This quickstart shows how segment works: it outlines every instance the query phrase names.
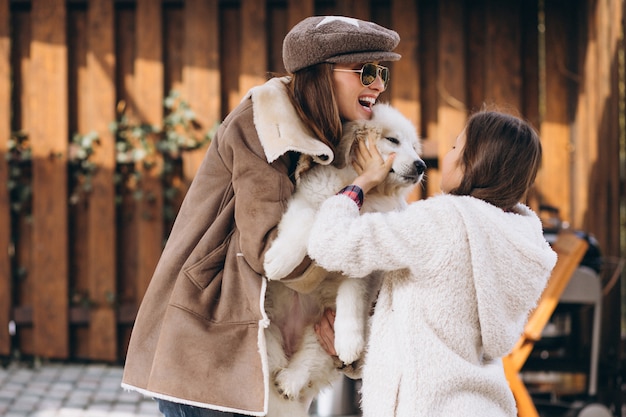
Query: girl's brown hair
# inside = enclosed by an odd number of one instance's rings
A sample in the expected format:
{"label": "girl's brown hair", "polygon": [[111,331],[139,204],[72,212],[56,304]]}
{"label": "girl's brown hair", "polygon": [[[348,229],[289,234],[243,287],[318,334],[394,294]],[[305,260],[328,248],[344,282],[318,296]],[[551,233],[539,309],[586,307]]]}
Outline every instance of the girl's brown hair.
{"label": "girl's brown hair", "polygon": [[481,111],[471,116],[464,131],[466,140],[461,161],[464,174],[460,185],[449,193],[459,195],[468,195],[482,199],[505,210],[511,209],[515,204],[524,200],[528,191],[534,182],[541,163],[542,149],[539,137],[531,125],[519,118],[509,114],[493,111]]}
{"label": "girl's brown hair", "polygon": [[333,86],[332,69],[332,64],[323,63],[307,67],[294,73],[289,84],[289,93],[291,101],[303,122],[318,139],[328,145],[334,151],[342,135],[342,126]]}

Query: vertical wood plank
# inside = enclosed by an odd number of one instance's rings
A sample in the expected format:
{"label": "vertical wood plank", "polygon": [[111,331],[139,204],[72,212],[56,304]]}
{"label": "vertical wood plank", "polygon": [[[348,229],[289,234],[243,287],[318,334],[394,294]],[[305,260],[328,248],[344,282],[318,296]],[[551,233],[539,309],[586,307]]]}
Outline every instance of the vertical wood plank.
{"label": "vertical wood plank", "polygon": [[[117,209],[116,226],[117,233],[116,244],[117,266],[117,282],[118,286],[116,298],[120,307],[136,313],[138,302],[136,279],[138,270],[136,249],[138,239],[134,222],[134,201],[127,191],[120,188],[123,192],[119,197],[119,205]],[[128,7],[116,7],[115,18],[116,61],[115,63],[117,99],[122,103],[132,103],[133,98],[135,45],[135,9]],[[130,337],[132,326],[119,326],[119,340],[118,349],[124,358]]]}
{"label": "vertical wood plank", "polygon": [[[188,101],[183,76],[186,45],[185,40],[185,34],[188,25],[185,19],[185,7],[187,3],[179,5],[171,4],[164,4],[163,17],[163,37],[164,92],[168,97],[175,92],[178,96],[178,100]],[[178,161],[168,157],[162,161],[168,164],[167,170],[164,168],[162,182],[164,189],[164,196],[163,207],[165,240],[169,235],[176,215],[182,203],[187,188],[190,183],[184,176],[185,165],[182,161],[188,153],[183,152]],[[163,109],[169,113],[170,109]],[[172,189],[167,193],[165,189]],[[164,119],[168,114],[164,113]]]}
{"label": "vertical wood plank", "polygon": [[[31,41],[31,20],[30,11],[18,10],[11,14],[13,35],[11,65],[13,69],[13,83],[14,87],[13,100],[15,101],[13,119],[13,129],[29,133],[32,119],[29,110],[29,91],[32,84],[30,77],[31,57],[30,49]],[[15,308],[33,306],[34,293],[36,288],[31,271],[33,246],[32,234],[33,228],[28,215],[24,214],[12,214],[12,230],[15,248],[15,255],[13,261],[14,268],[13,275],[19,278],[14,279]],[[32,326],[21,326],[17,328],[16,341],[17,347],[22,354],[34,355],[34,331]],[[28,174],[26,181],[30,180],[30,167],[25,165]],[[27,210],[31,210],[31,205],[29,201]]]}
{"label": "vertical wood plank", "polygon": [[8,162],[4,157],[7,153],[11,130],[11,100],[10,33],[9,4],[8,0],[0,0],[0,140],[0,192],[0,355],[9,355],[11,350],[11,338],[8,325],[11,318],[11,311],[13,304],[12,291],[13,291],[10,253],[11,237],[10,204],[8,189],[5,185],[8,181]]}
{"label": "vertical wood plank", "polygon": [[268,71],[271,76],[282,76],[287,74],[284,65],[282,57],[282,47],[284,38],[291,28],[288,22],[288,11],[287,7],[279,7],[275,6],[268,9],[267,23],[268,49]]}
{"label": "vertical wood plank", "polygon": [[315,2],[315,14],[318,15],[334,15],[338,14],[337,9],[336,2]]}
{"label": "vertical wood plank", "polygon": [[[468,108],[469,112],[474,112],[481,109],[485,105],[489,99],[486,94],[486,75],[487,71],[485,67],[487,65],[487,44],[489,40],[486,29],[487,25],[486,20],[486,0],[476,0],[467,5],[467,31],[473,35],[468,37],[468,48],[467,77],[470,81],[468,87]],[[498,40],[490,40],[494,43]]]}
{"label": "vertical wood plank", "polygon": [[[619,155],[621,130],[619,105],[620,101],[619,90],[623,87],[624,77],[620,72],[619,66],[621,49],[624,45],[623,31],[625,27],[624,1],[620,0],[611,0],[606,10],[606,18],[609,23],[609,29],[607,33],[608,44],[607,49],[609,53],[607,65],[608,75],[606,81],[610,80],[607,86],[610,96],[606,106],[607,111],[605,119],[609,125],[608,134],[611,145],[604,148],[606,152],[608,169],[604,176],[610,181],[609,190],[611,198],[607,202],[611,208],[610,214],[604,225],[607,231],[607,239],[604,247],[611,248],[610,254],[620,254],[620,233],[626,231],[614,226],[619,224],[620,212],[619,203],[622,190],[619,178],[620,174],[620,168]],[[614,311],[620,311],[620,304],[613,304]],[[613,336],[619,339],[619,332]],[[619,297],[619,290],[617,290],[615,296]],[[618,324],[616,319],[613,323]]]}
{"label": "vertical wood plank", "polygon": [[233,7],[225,7],[221,9],[220,20],[222,23],[222,35],[220,49],[220,59],[222,94],[222,115],[223,117],[237,106],[241,100],[241,96],[239,82],[241,68],[240,61],[241,63],[242,37],[241,30],[239,29],[240,21],[240,9]]}
{"label": "vertical wood plank", "polygon": [[116,46],[116,78],[117,82],[116,89],[118,92],[118,99],[126,103],[132,103],[133,99],[134,78],[135,42],[136,33],[135,22],[135,10],[128,7],[120,7],[116,12],[116,30],[115,34]]}
{"label": "vertical wood plank", "polygon": [[487,49],[485,70],[486,96],[490,98],[500,107],[515,114],[519,115],[522,107],[521,93],[522,89],[521,36],[520,30],[521,0],[510,0],[506,2],[495,0],[487,0],[486,4],[487,30]]}
{"label": "vertical wood plank", "polygon": [[438,35],[439,30],[438,5],[437,0],[420,1],[419,15],[420,37],[420,70],[423,74],[420,80],[421,122],[419,128],[424,139],[423,144],[424,149],[430,151],[425,161],[428,167],[424,192],[426,196],[432,195],[439,189],[440,177],[438,168],[439,164],[438,127],[438,97],[437,88],[438,60]]}
{"label": "vertical wood plank", "polygon": [[[162,3],[149,0],[136,0],[136,54],[134,66],[134,98],[138,117],[142,122],[161,127],[163,118],[163,49],[161,36],[162,30]],[[142,175],[142,185],[143,197],[137,202],[134,220],[138,238],[137,247],[137,304],[142,300],[161,253],[164,234],[163,219],[163,192],[159,175],[163,163],[158,161],[152,168],[146,168],[141,164],[137,167]],[[147,140],[156,141],[155,136]]]}
{"label": "vertical wood plank", "polygon": [[100,145],[92,157],[98,168],[92,179],[93,191],[89,197],[87,256],[89,260],[87,274],[90,297],[94,304],[90,312],[89,335],[89,359],[112,361],[117,360],[117,329],[115,305],[117,291],[116,278],[116,234],[114,172],[115,174],[115,138],[108,128],[110,122],[115,120],[115,86],[114,3],[108,0],[89,0],[87,16],[88,37],[87,68],[88,119],[90,127],[98,133]]}
{"label": "vertical wood plank", "polygon": [[289,30],[299,22],[305,18],[311,16],[315,14],[315,0],[288,0],[287,5],[288,3],[288,19],[287,26]]}
{"label": "vertical wood plank", "polygon": [[420,21],[415,1],[407,2],[394,1],[391,6],[392,23],[391,27],[399,34],[401,40],[395,51],[403,57],[399,60],[392,63],[382,63],[386,65],[393,65],[389,86],[390,93],[393,98],[391,104],[404,114],[413,123],[418,127],[421,122],[420,118],[421,108],[419,99],[420,95],[420,86],[418,81],[421,77],[419,53],[419,33],[420,25],[415,23]]}
{"label": "vertical wood plank", "polygon": [[31,271],[36,290],[34,294],[33,315],[35,354],[50,358],[66,358],[69,352],[68,339],[68,279],[67,176],[66,172],[68,135],[66,17],[66,2],[62,0],[33,0],[32,5],[31,81],[33,86],[30,90],[30,110],[32,119],[38,121],[31,126],[31,140],[33,152],[33,263]]}
{"label": "vertical wood plank", "polygon": [[523,97],[522,112],[527,120],[538,130],[540,124],[539,109],[539,62],[538,43],[539,39],[538,32],[538,8],[536,2],[523,1],[522,4],[522,25],[521,29],[522,34],[523,68],[524,79],[523,80]]}
{"label": "vertical wood plank", "polygon": [[[579,126],[577,114],[575,128],[589,133],[589,137],[584,133],[575,136],[575,166],[573,188],[573,217],[575,225],[594,234],[607,259],[606,265],[609,272],[614,265],[615,257],[620,255],[620,228],[616,227],[620,222],[620,161],[619,92],[620,88],[619,61],[620,35],[623,19],[623,7],[622,2],[611,0],[602,5],[594,4],[583,10],[589,35],[588,43],[594,45],[593,49],[578,48],[584,55],[584,68],[581,91],[587,97],[579,97],[579,104],[583,98],[586,104],[583,111],[586,115],[587,125]],[[601,336],[601,357],[610,357],[621,350],[620,322],[614,318],[620,316],[621,304],[620,282],[603,298]],[[600,378],[598,387],[600,392],[605,391],[606,383]],[[585,147],[585,139],[589,142]],[[581,194],[587,197],[586,201]]]}
{"label": "vertical wood plank", "polygon": [[164,75],[164,83],[165,87],[164,94],[168,95],[173,90],[185,96],[183,78],[183,72],[185,49],[185,34],[188,24],[185,20],[185,13],[183,7],[164,7],[163,30],[163,40],[164,44],[163,53]]}
{"label": "vertical wood plank", "polygon": [[464,20],[465,9],[453,0],[441,0],[439,4],[439,36],[437,88],[438,98],[437,108],[438,112],[438,140],[440,157],[444,155],[450,150],[458,135],[462,130],[467,119],[467,88],[465,80],[465,74],[467,66],[464,42],[465,33]]}
{"label": "vertical wood plank", "polygon": [[[204,132],[210,130],[216,122],[220,121],[221,98],[219,92],[220,88],[219,57],[219,13],[217,0],[189,0],[185,2],[184,18],[185,24],[184,35],[183,72],[184,96],[196,115],[196,119]],[[188,152],[183,155],[183,171],[185,181],[189,184],[195,175],[206,151],[206,147],[192,152]]]}
{"label": "vertical wood plank", "polygon": [[[595,5],[588,15],[591,42],[595,43],[595,50],[586,53],[587,67],[593,66],[594,79],[584,80],[590,85],[587,89],[592,89],[596,99],[587,106],[591,124],[594,128],[591,144],[595,149],[587,161],[587,177],[580,178],[587,184],[576,179],[573,188],[574,196],[579,190],[579,186],[585,186],[588,190],[588,205],[580,205],[579,199],[574,199],[573,210],[573,218],[578,220],[575,224],[595,234],[602,247],[618,249],[619,245],[619,231],[614,225],[619,223],[619,167],[619,125],[618,102],[619,98],[618,61],[619,29],[621,25],[621,11],[617,2],[607,2],[605,6]],[[576,163],[586,155],[579,155],[576,146]],[[584,134],[577,142],[581,142],[585,139]],[[578,167],[573,174],[579,174]],[[616,249],[611,254],[619,254]],[[597,213],[604,213],[600,217]],[[584,74],[587,79],[586,69]],[[584,176],[584,171],[579,173]]]}
{"label": "vertical wood plank", "polygon": [[370,0],[338,0],[335,14],[339,15],[352,17],[363,20],[371,20],[370,7]]}
{"label": "vertical wood plank", "polygon": [[571,38],[566,17],[572,13],[569,3],[562,0],[546,0],[545,7],[545,114],[540,127],[544,156],[542,168],[538,175],[538,188],[542,196],[543,202],[559,208],[561,216],[566,222],[571,222],[571,163],[572,159],[570,139],[571,135],[569,107],[564,103],[569,103],[571,98],[567,73],[572,68],[567,58],[572,56],[569,43]]}
{"label": "vertical wood plank", "polygon": [[[68,70],[70,82],[68,86],[68,96],[69,111],[68,118],[70,134],[86,134],[90,129],[86,108],[88,100],[84,93],[87,89],[87,32],[86,9],[74,7],[67,10],[68,55]],[[70,178],[70,195],[68,232],[69,250],[71,254],[69,258],[69,287],[70,307],[75,307],[88,305],[90,296],[87,275],[89,260],[87,254],[88,218],[88,210],[87,195],[78,191],[80,187],[76,182],[74,178]],[[88,358],[88,350],[89,340],[88,329],[84,326],[70,326],[71,353],[72,357]],[[76,190],[77,194],[73,195]]]}
{"label": "vertical wood plank", "polygon": [[597,110],[599,97],[602,93],[598,88],[598,73],[599,67],[606,64],[597,61],[599,57],[598,30],[596,19],[596,7],[590,4],[584,4],[583,15],[588,16],[583,22],[588,32],[588,36],[581,36],[578,40],[580,52],[577,57],[582,77],[577,99],[576,112],[576,133],[573,138],[573,162],[577,168],[572,173],[572,213],[571,222],[574,227],[582,228],[589,203],[591,189],[590,185],[593,166],[598,162],[598,152],[599,142],[597,126],[598,120]]}
{"label": "vertical wood plank", "polygon": [[[412,122],[418,131],[421,123],[420,87],[419,81],[422,77],[419,52],[420,41],[419,36],[420,25],[415,23],[420,21],[416,1],[404,2],[394,1],[391,5],[391,13],[392,27],[399,35],[401,40],[395,51],[402,56],[400,60],[392,63],[382,63],[392,66],[389,88],[392,99],[391,104],[395,107]],[[415,186],[408,198],[411,202],[421,197],[422,186]],[[411,82],[404,82],[404,80],[411,80]]]}
{"label": "vertical wood plank", "polygon": [[240,96],[246,94],[250,88],[264,83],[267,79],[267,44],[265,35],[266,27],[266,0],[241,0],[241,38],[242,42],[239,83]]}

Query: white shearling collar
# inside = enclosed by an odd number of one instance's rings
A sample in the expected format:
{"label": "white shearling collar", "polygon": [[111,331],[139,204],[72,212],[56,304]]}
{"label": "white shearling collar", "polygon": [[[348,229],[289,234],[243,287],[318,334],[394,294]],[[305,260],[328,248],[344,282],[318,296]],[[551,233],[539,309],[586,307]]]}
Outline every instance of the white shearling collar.
{"label": "white shearling collar", "polygon": [[267,160],[270,164],[288,151],[292,151],[313,156],[315,162],[325,165],[330,164],[334,157],[332,150],[326,145],[313,136],[297,114],[286,92],[286,84],[290,81],[289,77],[271,78],[264,84],[250,89],[243,100],[251,98],[253,103],[254,123]]}

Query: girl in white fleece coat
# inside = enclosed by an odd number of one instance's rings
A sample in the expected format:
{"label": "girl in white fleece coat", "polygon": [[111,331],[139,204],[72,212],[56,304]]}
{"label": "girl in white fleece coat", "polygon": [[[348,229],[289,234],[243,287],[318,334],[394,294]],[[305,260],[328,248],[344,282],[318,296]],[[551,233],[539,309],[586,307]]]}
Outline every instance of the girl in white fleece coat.
{"label": "girl in white fleece coat", "polygon": [[[496,112],[481,112],[472,116],[442,164],[442,195],[416,202],[402,212],[358,214],[363,196],[389,172],[390,162],[383,162],[375,148],[360,144],[355,166],[359,175],[352,186],[326,201],[319,212],[309,243],[309,255],[320,265],[329,270],[339,270],[353,277],[365,276],[375,270],[387,271],[373,315],[368,348],[363,368],[362,407],[364,417],[517,416],[515,402],[504,374],[501,358],[511,350],[522,332],[530,311],[534,308],[556,262],[556,255],[544,239],[540,221],[533,211],[521,203],[534,180],[541,160],[541,146],[537,134],[527,123],[513,116]],[[332,354],[332,334],[323,331],[319,334]]]}

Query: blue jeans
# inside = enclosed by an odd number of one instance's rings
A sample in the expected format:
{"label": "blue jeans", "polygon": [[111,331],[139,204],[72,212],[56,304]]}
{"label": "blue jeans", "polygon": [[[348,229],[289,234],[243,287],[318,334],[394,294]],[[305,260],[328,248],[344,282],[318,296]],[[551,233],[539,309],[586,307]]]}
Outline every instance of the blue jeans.
{"label": "blue jeans", "polygon": [[165,417],[246,417],[243,415],[213,410],[182,404],[172,402],[160,399],[154,399],[158,402],[159,410]]}

